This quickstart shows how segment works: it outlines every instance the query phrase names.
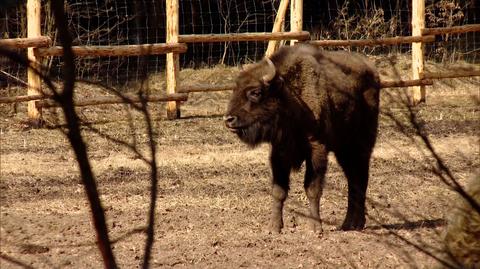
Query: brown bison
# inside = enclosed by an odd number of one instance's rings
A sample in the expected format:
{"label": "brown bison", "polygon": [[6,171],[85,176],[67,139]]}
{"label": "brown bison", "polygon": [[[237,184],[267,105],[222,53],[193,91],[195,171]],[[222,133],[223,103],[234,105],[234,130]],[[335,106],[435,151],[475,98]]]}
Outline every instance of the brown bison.
{"label": "brown bison", "polygon": [[342,52],[328,52],[309,45],[299,45],[292,47],[284,47],[272,56],[250,66],[241,71],[236,81],[236,86],[224,118],[226,127],[248,145],[255,146],[263,142],[272,143],[270,160],[273,177],[272,196],[273,200],[270,230],[279,233],[283,226],[283,205],[289,189],[289,176],[292,169],[298,170],[306,160],[306,171],[304,181],[304,186],[310,205],[311,222],[313,230],[321,231],[319,207],[327,164],[327,156],[330,151],[334,153],[348,180],[348,207],[346,217],[341,227],[344,230],[359,230],[365,227],[365,203],[369,172],[369,161],[376,140],[379,108],[379,77],[374,67],[363,57],[357,54]]}

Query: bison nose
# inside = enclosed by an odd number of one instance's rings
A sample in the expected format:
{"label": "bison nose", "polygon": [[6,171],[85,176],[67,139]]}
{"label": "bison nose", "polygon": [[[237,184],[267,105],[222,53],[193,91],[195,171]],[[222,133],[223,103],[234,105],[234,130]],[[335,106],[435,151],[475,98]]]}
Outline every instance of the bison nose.
{"label": "bison nose", "polygon": [[223,117],[224,120],[227,126],[232,127],[237,121],[237,117],[235,116],[229,115],[227,115]]}

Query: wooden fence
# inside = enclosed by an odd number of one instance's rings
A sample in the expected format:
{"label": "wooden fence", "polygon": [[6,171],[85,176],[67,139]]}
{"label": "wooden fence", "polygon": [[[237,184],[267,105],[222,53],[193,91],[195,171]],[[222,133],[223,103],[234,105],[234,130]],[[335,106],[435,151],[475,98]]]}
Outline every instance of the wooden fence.
{"label": "wooden fence", "polygon": [[[406,43],[412,43],[412,79],[408,80],[388,81],[382,81],[382,87],[412,87],[410,91],[410,100],[414,105],[425,100],[425,85],[432,85],[432,79],[438,79],[471,76],[480,76],[480,70],[467,72],[433,73],[427,73],[424,69],[424,43],[435,42],[435,36],[444,34],[474,32],[480,31],[480,24],[441,28],[425,28],[425,0],[412,0],[412,36],[400,36],[388,38],[357,40],[310,40],[310,34],[302,29],[303,0],[281,0],[271,33],[248,33],[183,35],[179,33],[179,0],[166,0],[167,26],[166,43],[117,46],[75,46],[71,48],[77,57],[100,56],[137,56],[142,55],[165,54],[167,58],[166,71],[166,95],[148,96],[148,102],[167,102],[167,118],[172,119],[180,117],[179,101],[187,101],[188,93],[233,90],[234,84],[218,85],[193,85],[179,86],[178,75],[180,70],[179,63],[179,54],[186,52],[188,43],[203,42],[254,41],[269,41],[265,57],[269,56],[278,48],[279,40],[290,40],[292,45],[296,42],[306,42],[319,46],[379,46],[396,45]],[[16,48],[27,48],[29,59],[34,63],[39,63],[41,57],[63,55],[63,49],[57,46],[53,47],[51,39],[41,35],[40,27],[41,23],[40,0],[27,0],[27,38],[4,39],[0,40],[0,46],[6,46]],[[6,97],[0,97],[0,103],[28,102],[28,117],[31,122],[40,122],[42,108],[57,106],[50,96],[42,94],[40,76],[29,68],[28,73],[28,90],[26,96]],[[104,96],[91,99],[76,101],[76,106],[122,103],[126,100],[112,96]],[[290,6],[290,22],[291,28],[289,32],[283,32],[286,10]],[[125,96],[132,102],[140,101],[136,96]]]}

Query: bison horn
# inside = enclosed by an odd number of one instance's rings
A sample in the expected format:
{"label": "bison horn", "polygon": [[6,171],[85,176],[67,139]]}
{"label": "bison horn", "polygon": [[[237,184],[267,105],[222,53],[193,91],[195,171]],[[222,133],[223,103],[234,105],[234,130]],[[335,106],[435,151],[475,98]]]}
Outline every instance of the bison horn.
{"label": "bison horn", "polygon": [[276,68],[272,61],[268,58],[265,58],[266,63],[267,61],[268,67],[267,72],[262,78],[262,80],[266,83],[270,82],[275,76],[276,72]]}

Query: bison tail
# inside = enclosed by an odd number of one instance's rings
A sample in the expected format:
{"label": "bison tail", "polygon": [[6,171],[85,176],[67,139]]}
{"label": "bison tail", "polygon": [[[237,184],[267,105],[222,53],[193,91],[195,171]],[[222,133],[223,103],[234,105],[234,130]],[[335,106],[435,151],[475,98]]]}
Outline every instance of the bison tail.
{"label": "bison tail", "polygon": [[379,94],[381,86],[380,78],[378,74],[375,72],[370,72],[366,77],[365,89],[363,93],[363,96],[365,101],[368,106],[369,107],[373,109],[378,109],[379,105]]}

